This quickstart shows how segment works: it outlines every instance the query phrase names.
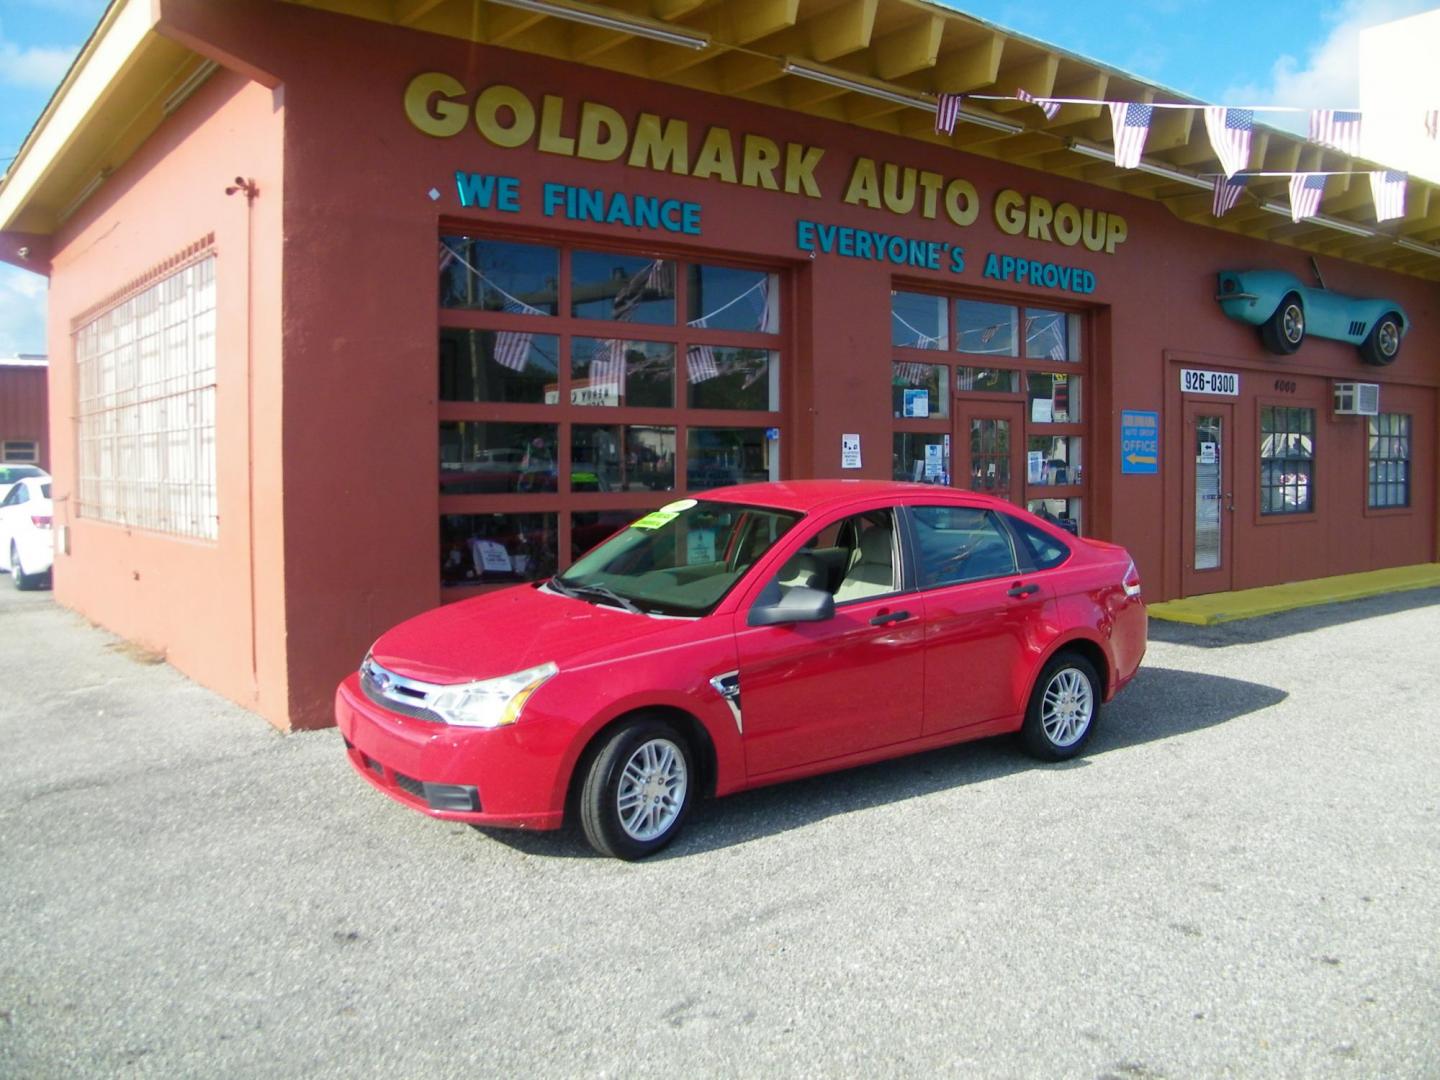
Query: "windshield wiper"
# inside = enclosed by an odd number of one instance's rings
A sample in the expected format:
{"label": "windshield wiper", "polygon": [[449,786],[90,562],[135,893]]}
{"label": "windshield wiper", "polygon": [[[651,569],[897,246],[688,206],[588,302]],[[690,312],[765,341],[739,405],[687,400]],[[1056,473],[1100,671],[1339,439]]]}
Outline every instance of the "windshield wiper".
{"label": "windshield wiper", "polygon": [[632,613],[643,614],[643,610],[629,599],[619,594],[602,584],[576,584],[564,581],[555,576],[549,583],[564,595],[579,598],[596,597],[610,602]]}

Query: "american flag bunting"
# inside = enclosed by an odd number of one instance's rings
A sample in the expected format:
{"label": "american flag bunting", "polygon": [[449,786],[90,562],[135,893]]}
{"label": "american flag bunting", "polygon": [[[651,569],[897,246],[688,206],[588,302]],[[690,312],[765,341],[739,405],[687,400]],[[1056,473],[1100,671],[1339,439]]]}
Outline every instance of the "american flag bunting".
{"label": "american flag bunting", "polygon": [[533,334],[510,331],[501,331],[496,334],[493,353],[494,360],[502,366],[518,372],[523,370],[527,365]]}
{"label": "american flag bunting", "polygon": [[1319,211],[1320,202],[1323,196],[1326,178],[1325,174],[1307,173],[1297,173],[1291,176],[1289,187],[1292,221],[1297,222],[1303,219],[1315,216]]}
{"label": "american flag bunting", "polygon": [[1246,179],[1242,177],[1215,176],[1212,210],[1215,217],[1221,217],[1236,205],[1246,186]]}
{"label": "american flag bunting", "polygon": [[1254,117],[1253,110],[1212,106],[1204,108],[1204,118],[1211,144],[1228,179],[1248,166]]}
{"label": "american flag bunting", "polygon": [[1405,216],[1405,207],[1407,174],[1396,169],[1370,172],[1370,180],[1375,207],[1377,223]]}
{"label": "american flag bunting", "polygon": [[612,391],[618,395],[622,394],[626,364],[626,342],[619,339],[603,339],[597,340],[590,367],[590,386],[591,390]]}
{"label": "american flag bunting", "polygon": [[1309,135],[1310,141],[1330,146],[1351,155],[1359,155],[1360,139],[1361,113],[1357,111],[1318,109],[1311,112]]}
{"label": "american flag bunting", "polygon": [[[493,359],[502,366],[515,371],[522,371],[527,364],[533,336],[530,332],[498,331],[494,342]],[[502,310],[510,314],[543,315],[542,311],[511,296],[503,302]]]}
{"label": "american flag bunting", "polygon": [[758,293],[760,304],[760,311],[757,326],[757,332],[764,333],[770,333],[770,314],[769,279],[768,274],[760,283]]}
{"label": "american flag bunting", "polygon": [[1049,359],[1062,361],[1067,359],[1066,344],[1059,327],[1060,323],[1051,323],[1050,334],[1054,341],[1048,352]]}
{"label": "american flag bunting", "polygon": [[700,383],[720,376],[713,345],[705,344],[695,344],[687,348],[687,360],[688,378],[691,383]]}
{"label": "american flag bunting", "polygon": [[1134,169],[1140,162],[1154,109],[1147,103],[1110,102],[1115,160],[1117,167]]}
{"label": "american flag bunting", "polygon": [[953,134],[954,127],[960,115],[963,95],[958,94],[940,93],[937,97],[937,106],[935,124],[935,132],[947,135]]}
{"label": "american flag bunting", "polygon": [[1023,102],[1037,106],[1041,109],[1047,120],[1053,120],[1060,110],[1060,103],[1047,98],[1036,97],[1023,89],[1018,89],[1015,94],[1016,98]]}

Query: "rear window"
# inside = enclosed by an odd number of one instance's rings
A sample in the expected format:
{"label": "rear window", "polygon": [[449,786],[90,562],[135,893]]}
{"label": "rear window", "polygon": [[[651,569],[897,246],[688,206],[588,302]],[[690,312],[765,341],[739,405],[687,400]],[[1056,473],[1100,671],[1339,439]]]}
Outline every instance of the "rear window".
{"label": "rear window", "polygon": [[995,514],[980,508],[946,505],[913,507],[912,513],[919,565],[920,587],[927,588],[981,580],[1012,574],[1017,571],[1017,562],[1011,539],[1001,526]]}
{"label": "rear window", "polygon": [[0,483],[9,484],[24,478],[46,475],[38,467],[22,465],[0,465]]}
{"label": "rear window", "polygon": [[1027,552],[1036,569],[1050,569],[1064,562],[1071,552],[1068,546],[1048,533],[1032,524],[1006,514],[1007,522],[1020,539],[1022,545]]}

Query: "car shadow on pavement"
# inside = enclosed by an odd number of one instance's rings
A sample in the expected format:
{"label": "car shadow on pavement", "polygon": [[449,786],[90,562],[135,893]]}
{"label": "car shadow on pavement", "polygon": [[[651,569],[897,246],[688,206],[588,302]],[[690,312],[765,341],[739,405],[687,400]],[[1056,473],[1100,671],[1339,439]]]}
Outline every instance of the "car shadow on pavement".
{"label": "car shadow on pavement", "polygon": [[[1016,736],[1004,736],[958,745],[698,803],[677,840],[651,860],[690,857],[797,828],[834,816],[913,799],[1034,769],[1077,768],[1101,754],[1205,729],[1277,704],[1288,695],[1267,685],[1184,670],[1145,666],[1131,685],[1106,707],[1091,742],[1081,757],[1058,766],[1041,763],[1025,754]],[[507,830],[476,829],[481,834],[529,855],[563,858],[596,857],[575,828],[552,833],[526,833]]]}
{"label": "car shadow on pavement", "polygon": [[1264,642],[1297,634],[1419,608],[1440,604],[1440,588],[1428,588],[1292,610],[1271,615],[1206,626],[1199,626],[1151,618],[1148,628],[1148,637],[1152,641],[1206,648],[1216,648]]}

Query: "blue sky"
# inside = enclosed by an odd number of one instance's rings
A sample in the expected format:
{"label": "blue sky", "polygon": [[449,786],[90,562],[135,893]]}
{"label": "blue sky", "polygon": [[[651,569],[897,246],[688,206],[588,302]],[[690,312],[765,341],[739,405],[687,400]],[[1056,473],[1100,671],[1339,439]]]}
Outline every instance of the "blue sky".
{"label": "blue sky", "polygon": [[[1358,31],[1364,27],[1437,7],[1437,0],[1267,0],[1242,6],[1227,0],[948,0],[951,6],[998,25],[1212,102],[1334,107],[1356,105],[1355,64]],[[0,0],[0,169],[6,168],[105,7],[104,0]],[[44,351],[44,279],[0,264],[0,355]]]}

